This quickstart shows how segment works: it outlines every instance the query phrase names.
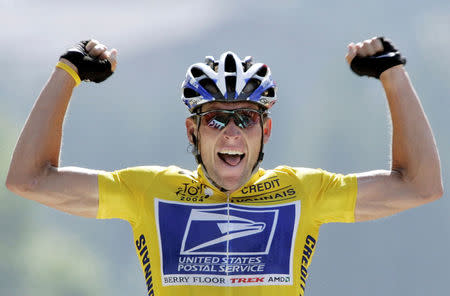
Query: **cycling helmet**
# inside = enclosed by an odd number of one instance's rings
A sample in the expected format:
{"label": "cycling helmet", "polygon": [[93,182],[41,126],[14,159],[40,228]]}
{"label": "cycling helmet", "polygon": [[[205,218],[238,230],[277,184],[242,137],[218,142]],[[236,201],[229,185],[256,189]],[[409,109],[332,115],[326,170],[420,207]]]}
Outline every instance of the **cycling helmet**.
{"label": "cycling helmet", "polygon": [[250,101],[257,103],[265,109],[269,109],[277,100],[276,93],[276,86],[271,76],[271,71],[267,65],[260,63],[253,63],[252,57],[248,56],[242,61],[234,52],[229,51],[222,54],[219,60],[215,60],[212,56],[207,56],[204,63],[197,63],[190,66],[187,71],[186,78],[182,84],[182,99],[189,109],[193,114],[199,106],[212,101],[227,102]]}

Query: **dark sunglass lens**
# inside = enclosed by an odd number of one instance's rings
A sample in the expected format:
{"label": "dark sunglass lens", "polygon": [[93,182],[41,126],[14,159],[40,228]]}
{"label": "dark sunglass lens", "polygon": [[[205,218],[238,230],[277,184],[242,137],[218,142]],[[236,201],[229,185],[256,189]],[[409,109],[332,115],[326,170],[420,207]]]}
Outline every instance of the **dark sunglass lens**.
{"label": "dark sunglass lens", "polygon": [[202,114],[201,117],[204,123],[208,124],[216,115],[217,112],[208,112],[210,113]]}
{"label": "dark sunglass lens", "polygon": [[230,116],[230,114],[223,113],[223,112],[218,111],[216,112],[211,112],[203,115],[204,122],[205,122],[207,126],[218,129],[223,129],[227,124],[229,120]]}
{"label": "dark sunglass lens", "polygon": [[250,127],[258,123],[260,114],[256,111],[248,110],[239,110],[236,112],[240,122],[241,127],[245,128]]}

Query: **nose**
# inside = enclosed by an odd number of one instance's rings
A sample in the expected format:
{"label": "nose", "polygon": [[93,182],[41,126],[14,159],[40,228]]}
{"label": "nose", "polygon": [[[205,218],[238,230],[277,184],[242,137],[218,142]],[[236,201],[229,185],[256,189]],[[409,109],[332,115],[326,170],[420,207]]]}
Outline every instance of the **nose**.
{"label": "nose", "polygon": [[224,130],[224,134],[225,138],[230,139],[237,139],[241,134],[241,128],[238,127],[235,123],[233,117],[226,126]]}

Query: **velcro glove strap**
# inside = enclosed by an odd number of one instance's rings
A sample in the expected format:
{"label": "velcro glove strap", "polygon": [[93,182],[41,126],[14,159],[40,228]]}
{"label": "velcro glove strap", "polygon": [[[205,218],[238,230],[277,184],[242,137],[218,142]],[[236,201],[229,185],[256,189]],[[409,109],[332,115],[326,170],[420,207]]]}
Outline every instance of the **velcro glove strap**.
{"label": "velcro glove strap", "polygon": [[96,57],[92,57],[88,54],[86,50],[86,46],[89,41],[80,41],[80,42],[76,44],[60,57],[66,59],[76,66],[81,80],[86,81],[91,81],[99,83],[105,80],[113,74],[111,67],[111,63],[106,59],[100,59]]}
{"label": "velcro glove strap", "polygon": [[366,76],[373,77],[379,79],[381,73],[390,68],[401,64],[406,65],[406,58],[402,56],[400,52],[395,48],[390,40],[383,37],[378,37],[382,43],[384,50],[372,56],[361,57],[357,55],[353,59],[350,66],[354,73],[360,76]]}

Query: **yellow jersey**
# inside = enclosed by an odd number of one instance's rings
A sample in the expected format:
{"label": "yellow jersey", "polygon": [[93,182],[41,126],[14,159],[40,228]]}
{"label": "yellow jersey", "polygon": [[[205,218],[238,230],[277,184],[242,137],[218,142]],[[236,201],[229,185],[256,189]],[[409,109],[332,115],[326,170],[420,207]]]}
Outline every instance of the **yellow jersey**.
{"label": "yellow jersey", "polygon": [[145,166],[99,174],[99,219],[119,218],[128,221],[132,226],[136,251],[141,263],[149,295],[189,295],[204,296],[227,295],[263,296],[268,295],[303,295],[309,266],[317,243],[320,225],[331,222],[353,222],[357,191],[356,176],[330,173],[320,169],[297,168],[281,166],[271,170],[259,169],[243,187],[228,195],[214,187],[205,176],[201,168],[191,171],[175,167]]}

